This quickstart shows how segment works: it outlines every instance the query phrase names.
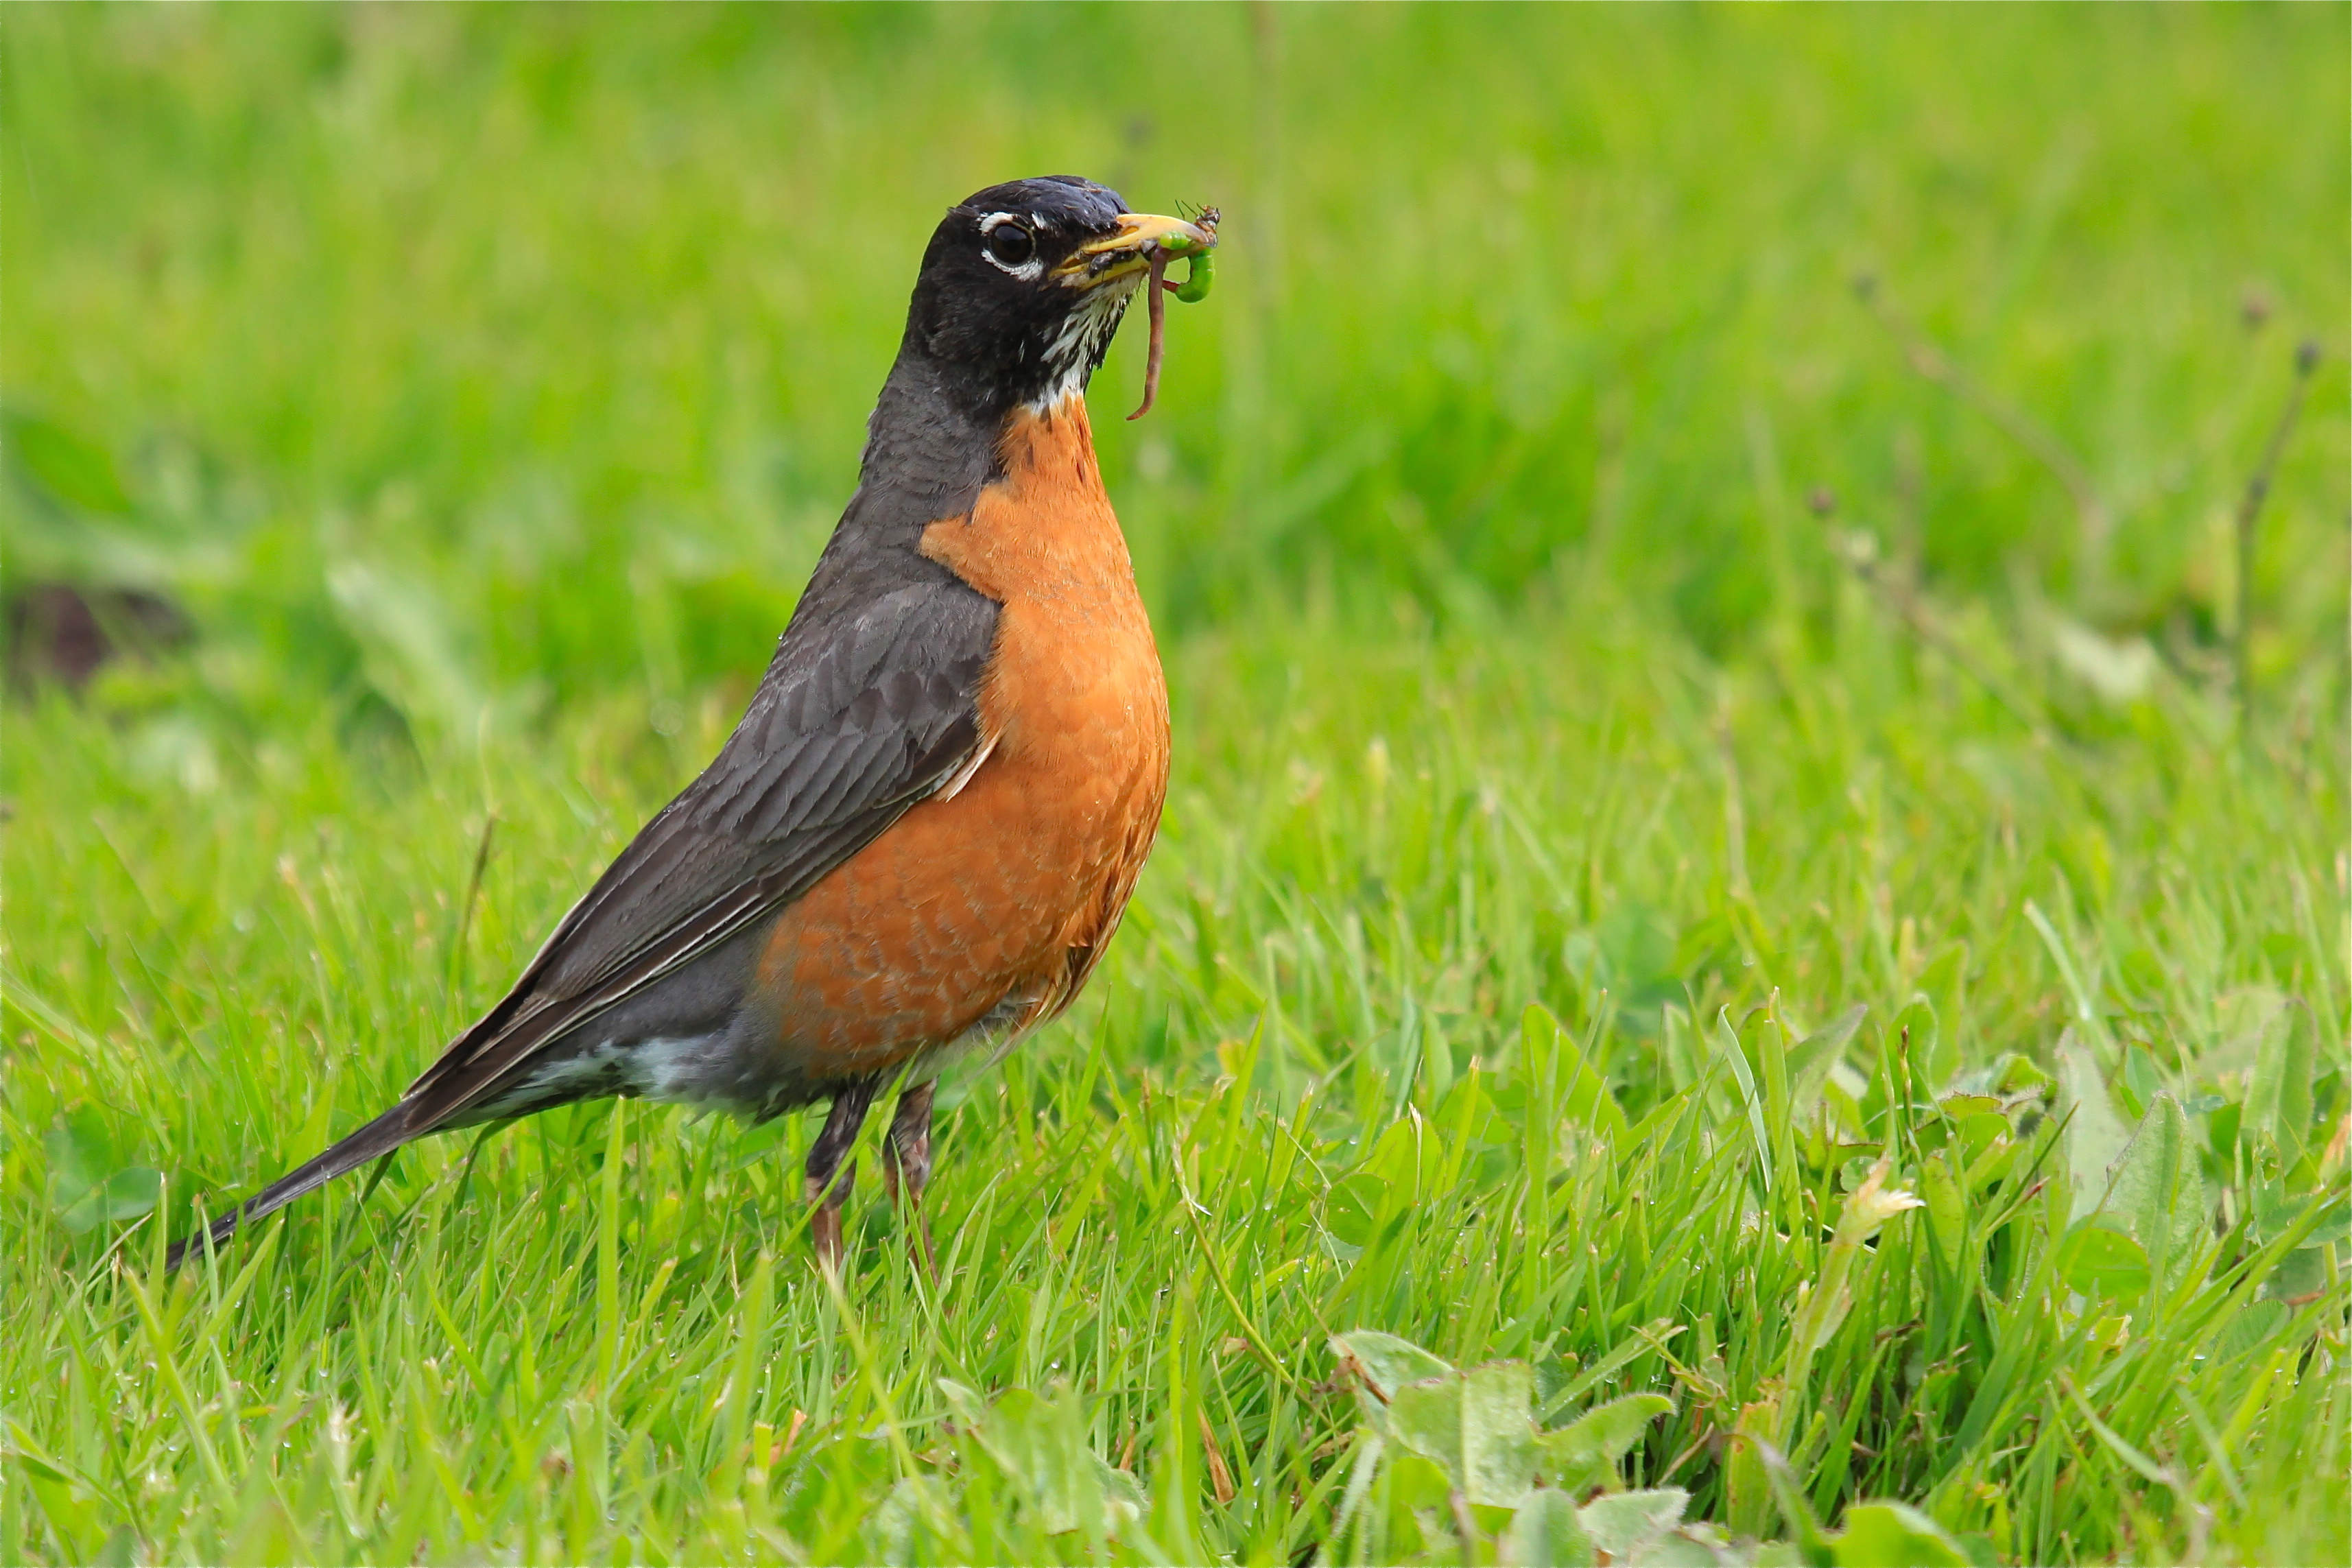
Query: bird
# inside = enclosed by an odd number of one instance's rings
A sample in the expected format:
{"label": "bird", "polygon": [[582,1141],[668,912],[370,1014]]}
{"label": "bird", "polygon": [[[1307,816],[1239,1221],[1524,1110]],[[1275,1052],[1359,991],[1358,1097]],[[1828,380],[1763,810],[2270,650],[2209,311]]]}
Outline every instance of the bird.
{"label": "bird", "polygon": [[930,1173],[933,1086],[947,1064],[979,1052],[992,1059],[1072,1004],[1116,932],[1161,822],[1171,750],[1167,692],[1155,640],[1093,447],[1085,394],[1139,286],[1151,289],[1156,345],[1162,268],[1215,247],[1214,220],[1133,213],[1115,190],[1072,174],[995,184],[948,209],[923,251],[898,351],[870,416],[857,482],[740,721],[709,766],[651,819],[559,922],[503,997],[454,1038],[388,1110],[170,1248],[170,1267],[332,1180],[430,1133],[508,1121],[575,1101],[619,1096],[729,1112],[754,1123],[824,1101],[829,1110],[805,1157],[803,1184],[818,1264],[837,1272],[856,1164],[847,1157],[877,1098],[897,1089],[882,1155],[885,1185],[930,1262],[920,1204]]}

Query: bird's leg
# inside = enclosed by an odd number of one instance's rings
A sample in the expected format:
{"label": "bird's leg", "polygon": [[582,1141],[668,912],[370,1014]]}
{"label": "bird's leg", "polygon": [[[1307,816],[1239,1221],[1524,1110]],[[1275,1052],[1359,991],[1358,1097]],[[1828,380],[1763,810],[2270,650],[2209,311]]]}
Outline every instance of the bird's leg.
{"label": "bird's leg", "polygon": [[804,1169],[805,1199],[816,1207],[810,1228],[821,1267],[838,1274],[844,1253],[841,1210],[854,1185],[856,1163],[845,1158],[858,1134],[877,1089],[876,1080],[866,1079],[845,1085],[835,1094],[823,1130],[809,1150]]}
{"label": "bird's leg", "polygon": [[920,1202],[931,1171],[930,1132],[934,1084],[928,1081],[908,1088],[899,1095],[884,1148],[884,1179],[894,1206],[899,1209],[910,1233],[909,1249],[936,1286],[937,1271]]}

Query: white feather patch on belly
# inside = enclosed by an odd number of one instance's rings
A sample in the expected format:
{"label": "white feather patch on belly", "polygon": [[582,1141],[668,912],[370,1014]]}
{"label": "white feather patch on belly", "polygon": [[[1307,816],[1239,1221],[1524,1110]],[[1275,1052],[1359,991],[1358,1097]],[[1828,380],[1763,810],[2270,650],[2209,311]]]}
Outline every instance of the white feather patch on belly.
{"label": "white feather patch on belly", "polygon": [[567,1058],[541,1065],[486,1107],[492,1111],[557,1101],[571,1094],[629,1092],[656,1102],[703,1105],[714,1103],[708,1086],[720,1064],[717,1057],[725,1037],[717,1034],[696,1037],[607,1042]]}

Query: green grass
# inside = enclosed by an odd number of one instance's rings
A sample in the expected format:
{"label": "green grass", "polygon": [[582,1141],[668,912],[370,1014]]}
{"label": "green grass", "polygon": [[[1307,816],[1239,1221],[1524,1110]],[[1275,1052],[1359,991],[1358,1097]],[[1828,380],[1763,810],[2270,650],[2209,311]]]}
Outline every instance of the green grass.
{"label": "green grass", "polygon": [[[9,574],[168,589],[197,626],[189,648],[6,708],[1,1561],[1460,1560],[1445,1479],[1342,1376],[1332,1334],[1384,1330],[1457,1364],[1526,1362],[1551,1423],[1639,1390],[1674,1401],[1623,1457],[1624,1484],[1678,1488],[1727,1537],[1783,1542],[1899,1499],[2003,1562],[2347,1559],[2346,941],[2347,20],[2328,11],[13,11],[1,36]],[[1121,937],[1073,1017],[941,1097],[936,1292],[908,1267],[866,1142],[846,1289],[815,1279],[796,1189],[807,1118],[751,1131],[641,1106],[592,1106],[404,1152],[372,1196],[347,1182],[173,1284],[154,1270],[163,1240],[373,1110],[500,986],[572,896],[724,734],[841,498],[929,215],[985,179],[1048,165],[1100,172],[1142,205],[1218,200],[1231,241],[1211,303],[1176,315],[1160,413],[1103,426],[1106,467],[1166,643],[1179,744],[1167,828]],[[2248,726],[2225,680],[2237,595],[2229,520],[2308,332],[2328,350],[2263,520]],[[1846,282],[1864,268],[1981,384],[2076,453],[2110,526],[1991,419],[1922,377]],[[1916,1208],[1861,1246],[1833,1227],[1879,1153]],[[1096,392],[1122,413],[1139,378],[1125,343]],[[1474,1508],[1489,1558],[1509,1515]]]}
{"label": "green grass", "polygon": [[[2050,1271],[2074,1205],[2067,1152],[1969,1204],[1965,1255],[1937,1255],[1922,1215],[1900,1221],[1859,1271],[1853,1316],[1784,1394],[1796,1288],[1816,1272],[1848,1145],[1934,1139],[1938,1112],[1884,1109],[1900,1018],[1917,1084],[2012,1048],[2043,1058],[2070,1016],[2124,1119],[2157,1092],[2244,1102],[2254,1068],[2343,1014],[2341,785],[2213,759],[2210,715],[2158,702],[2114,760],[2036,745],[1967,688],[1907,662],[1858,605],[1843,664],[1890,677],[1832,686],[1671,658],[1604,591],[1571,606],[1572,637],[1507,629],[1340,651],[1315,626],[1184,649],[1181,766],[1167,836],[1111,965],[1072,1022],[965,1086],[944,1120],[934,1216],[948,1259],[936,1300],[912,1279],[872,1189],[845,1304],[815,1285],[795,1196],[804,1119],[754,1133],[643,1108],[558,1114],[491,1139],[467,1183],[461,1140],[420,1145],[363,1209],[348,1185],[260,1233],[177,1294],[153,1280],[152,1227],[68,1237],[45,1201],[39,1136],[67,1104],[93,1106],[123,1151],[214,1198],[269,1174],[395,1091],[658,796],[668,752],[634,722],[588,721],[391,785],[321,722],[206,798],[122,766],[112,737],[59,701],[13,721],[16,788],[11,1182],[10,1417],[70,1481],[17,1466],[18,1552],[85,1558],[120,1524],[163,1551],[211,1559],[520,1555],[708,1559],[741,1548],[824,1561],[875,1555],[865,1518],[897,1477],[948,1467],[942,1376],[982,1391],[1074,1384],[1098,1451],[1129,1464],[1157,1500],[1127,1552],[1285,1559],[1328,1529],[1357,1418],[1323,1343],[1326,1329],[1385,1328],[1457,1360],[1599,1358],[1664,1319],[1687,1374],[1638,1353],[1602,1390],[1664,1388],[1681,1404],[1640,1452],[1641,1476],[1689,1488],[1703,1516],[1777,1534],[1703,1439],[1777,1396],[1791,1448],[1823,1412],[1835,1442],[1800,1458],[1818,1508],[1881,1494],[1914,1500],[2021,1562],[2128,1554],[2320,1563],[2342,1549],[2344,1292],[2332,1252],[2260,1247],[2258,1116],[2197,1115],[2192,1159],[2231,1194],[2178,1279],[2080,1303]],[[1872,1009],[1821,1112],[1780,1116],[1771,1190],[1714,1024],[1778,994],[1778,1017],[1800,1033],[1857,1002]],[[1013,1483],[966,1459],[950,1553],[1018,1560],[1085,1552],[1037,1535]],[[1547,999],[1623,1109],[1570,1116],[1576,1058],[1518,1027],[1527,998]],[[2179,1476],[2170,1489],[2127,1469],[2059,1389],[2064,1371],[2121,1436]],[[485,805],[501,826],[467,949],[452,945]],[[2344,1110],[2335,1070],[2276,1128],[2315,1142]],[[744,1433],[809,1423],[761,1484],[744,1480]],[[1373,1557],[1418,1553],[1409,1511],[1358,1544]],[[1203,1418],[1238,1490],[1216,1503],[1199,1431]],[[1762,1068],[1779,1035],[1750,1018],[1740,1035]],[[2341,1153],[2320,1181],[2341,1215]]]}

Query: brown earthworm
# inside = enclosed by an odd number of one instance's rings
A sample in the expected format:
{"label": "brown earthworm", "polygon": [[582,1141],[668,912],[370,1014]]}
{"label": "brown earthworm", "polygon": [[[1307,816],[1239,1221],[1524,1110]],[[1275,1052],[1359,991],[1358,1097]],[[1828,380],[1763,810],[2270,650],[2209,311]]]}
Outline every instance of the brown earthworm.
{"label": "brown earthworm", "polygon": [[1170,258],[1164,252],[1155,250],[1149,263],[1149,276],[1145,286],[1149,317],[1149,343],[1145,383],[1142,400],[1139,407],[1127,417],[1130,421],[1139,419],[1150,410],[1155,401],[1164,352],[1165,305],[1162,288],[1174,288],[1164,283],[1164,276]]}

